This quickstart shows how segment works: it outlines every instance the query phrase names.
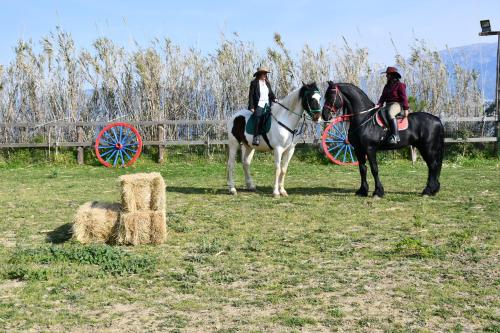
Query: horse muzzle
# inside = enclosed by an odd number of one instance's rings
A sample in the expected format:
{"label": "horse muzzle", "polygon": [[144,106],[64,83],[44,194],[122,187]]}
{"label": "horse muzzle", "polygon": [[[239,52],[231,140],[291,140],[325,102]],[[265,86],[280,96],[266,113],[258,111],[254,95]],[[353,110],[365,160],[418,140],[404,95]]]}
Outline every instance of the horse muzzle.
{"label": "horse muzzle", "polygon": [[318,122],[321,118],[322,113],[320,112],[316,112],[318,113],[314,113],[312,119],[314,122]]}
{"label": "horse muzzle", "polygon": [[322,109],[322,110],[321,114],[324,121],[329,121],[332,115],[332,109],[329,107],[325,105],[324,105]]}

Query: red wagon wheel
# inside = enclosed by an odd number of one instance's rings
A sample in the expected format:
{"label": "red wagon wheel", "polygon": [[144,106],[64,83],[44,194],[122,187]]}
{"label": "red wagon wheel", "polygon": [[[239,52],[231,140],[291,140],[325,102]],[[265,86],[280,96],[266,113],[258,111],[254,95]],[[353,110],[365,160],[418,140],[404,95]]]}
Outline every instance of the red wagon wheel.
{"label": "red wagon wheel", "polygon": [[107,167],[124,167],[132,165],[140,155],[142,150],[142,139],[139,133],[131,124],[120,122],[110,124],[103,128],[97,137],[95,144],[95,152],[98,159],[101,163]]}
{"label": "red wagon wheel", "polygon": [[339,116],[333,120],[333,122],[327,126],[322,135],[322,145],[326,156],[334,163],[340,165],[358,165],[359,163],[356,157],[353,146],[349,143],[348,134],[349,123],[345,117]]}

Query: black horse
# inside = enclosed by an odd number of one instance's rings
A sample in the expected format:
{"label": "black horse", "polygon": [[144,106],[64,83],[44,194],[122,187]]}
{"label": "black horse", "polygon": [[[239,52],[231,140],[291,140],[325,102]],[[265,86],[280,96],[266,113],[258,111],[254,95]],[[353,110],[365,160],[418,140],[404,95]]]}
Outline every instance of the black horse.
{"label": "black horse", "polygon": [[322,112],[323,120],[328,121],[331,117],[331,113],[343,110],[345,116],[350,122],[348,134],[348,139],[354,148],[356,156],[359,162],[359,168],[361,179],[361,185],[355,195],[368,196],[368,184],[366,180],[367,169],[366,164],[367,157],[370,164],[371,171],[375,181],[375,189],[372,196],[384,197],[384,189],[379,178],[376,154],[378,150],[398,149],[410,145],[417,147],[428,167],[427,184],[421,195],[435,195],[440,189],[439,179],[444,151],[444,128],[439,118],[429,113],[419,112],[408,114],[408,129],[399,132],[401,140],[398,144],[390,144],[385,139],[388,135],[386,130],[376,124],[374,117],[378,109],[374,109],[374,104],[362,90],[353,84],[345,83],[334,83],[329,81],[327,90],[325,94],[325,101]]}

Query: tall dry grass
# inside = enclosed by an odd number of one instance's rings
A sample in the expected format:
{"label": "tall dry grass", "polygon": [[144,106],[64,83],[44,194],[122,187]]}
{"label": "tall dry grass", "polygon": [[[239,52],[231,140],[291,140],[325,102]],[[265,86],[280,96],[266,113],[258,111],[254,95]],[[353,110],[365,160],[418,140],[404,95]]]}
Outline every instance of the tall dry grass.
{"label": "tall dry grass", "polygon": [[[155,39],[148,46],[137,45],[133,50],[124,48],[107,38],[97,38],[89,49],[77,49],[72,35],[58,27],[39,42],[20,40],[15,48],[15,57],[11,63],[0,65],[0,123],[22,122],[41,124],[57,121],[167,120],[184,119],[224,119],[236,110],[246,107],[249,83],[256,68],[262,64],[270,66],[272,85],[278,97],[282,97],[305,81],[317,81],[323,89],[327,80],[350,82],[362,87],[374,101],[378,98],[384,84],[384,77],[379,74],[386,65],[372,65],[368,48],[353,47],[346,39],[341,46],[331,45],[314,50],[307,44],[296,54],[289,49],[281,35],[275,33],[273,44],[262,55],[252,43],[242,41],[236,33],[228,37],[223,35],[212,53],[206,54],[194,48],[183,48],[168,39]],[[419,101],[426,111],[445,117],[482,115],[482,103],[477,74],[456,66],[453,73],[449,73],[438,53],[428,48],[424,42],[415,40],[409,60],[396,53],[395,64],[400,68],[409,93]],[[224,137],[222,126],[171,126],[167,128],[167,138],[172,140],[191,137],[215,139]],[[36,127],[24,132],[20,130],[2,130],[1,141],[16,142],[22,134],[29,140],[37,136],[47,137],[46,128]],[[75,140],[75,129],[53,129],[53,140]],[[155,135],[154,129],[141,129],[147,137]],[[86,136],[92,137],[96,134],[87,128]],[[449,76],[454,76],[454,86],[450,85]]]}

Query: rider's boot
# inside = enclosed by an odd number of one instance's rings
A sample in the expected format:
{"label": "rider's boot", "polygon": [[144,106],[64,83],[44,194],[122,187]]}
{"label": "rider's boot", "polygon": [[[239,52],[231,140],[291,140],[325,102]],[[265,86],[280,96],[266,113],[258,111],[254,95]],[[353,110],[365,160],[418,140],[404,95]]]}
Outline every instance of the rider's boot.
{"label": "rider's boot", "polygon": [[252,145],[258,146],[260,143],[259,127],[260,123],[260,117],[255,117],[255,121],[254,134],[253,138]]}
{"label": "rider's boot", "polygon": [[397,144],[400,140],[400,139],[398,131],[397,119],[395,118],[391,119],[390,120],[389,125],[391,131],[391,135],[388,142],[391,144]]}

